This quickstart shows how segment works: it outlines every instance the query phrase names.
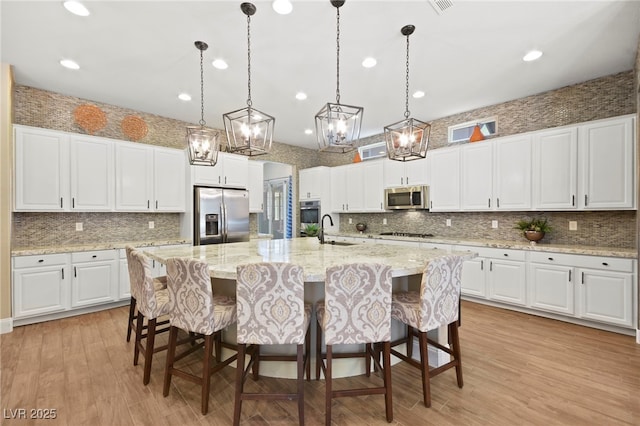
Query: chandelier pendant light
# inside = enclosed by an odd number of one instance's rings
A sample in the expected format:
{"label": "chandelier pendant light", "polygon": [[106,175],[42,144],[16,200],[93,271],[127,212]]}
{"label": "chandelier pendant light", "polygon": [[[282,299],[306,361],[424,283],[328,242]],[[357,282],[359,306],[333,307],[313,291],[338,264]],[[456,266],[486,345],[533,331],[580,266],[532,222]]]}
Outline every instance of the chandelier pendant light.
{"label": "chandelier pendant light", "polygon": [[363,108],[355,106],[340,104],[340,29],[340,7],[345,4],[345,0],[330,0],[331,4],[336,8],[337,35],[336,39],[337,47],[336,51],[337,61],[337,70],[336,103],[328,103],[316,114],[315,119],[316,134],[319,146],[319,150],[323,152],[344,153],[352,151],[358,148],[363,112]]}
{"label": "chandelier pendant light", "polygon": [[212,129],[205,127],[204,113],[203,64],[203,53],[208,47],[207,43],[198,40],[194,44],[200,52],[200,78],[201,100],[201,118],[199,122],[199,126],[187,126],[186,140],[189,151],[190,164],[195,165],[201,165],[214,166],[217,161],[219,146],[218,132]]}
{"label": "chandelier pendant light", "polygon": [[273,132],[275,121],[274,117],[253,108],[251,96],[251,46],[250,41],[251,37],[250,28],[251,16],[255,14],[257,8],[251,3],[246,2],[241,4],[241,10],[247,17],[247,22],[248,90],[247,107],[223,115],[224,124],[228,142],[228,151],[248,156],[253,156],[266,154],[271,150]]}
{"label": "chandelier pendant light", "polygon": [[388,158],[392,160],[403,161],[407,161],[425,158],[427,152],[431,128],[430,124],[424,122],[410,117],[409,104],[409,36],[414,32],[415,28],[413,25],[406,25],[401,29],[401,33],[406,37],[406,76],[405,107],[404,120],[384,127],[384,132],[387,149]]}

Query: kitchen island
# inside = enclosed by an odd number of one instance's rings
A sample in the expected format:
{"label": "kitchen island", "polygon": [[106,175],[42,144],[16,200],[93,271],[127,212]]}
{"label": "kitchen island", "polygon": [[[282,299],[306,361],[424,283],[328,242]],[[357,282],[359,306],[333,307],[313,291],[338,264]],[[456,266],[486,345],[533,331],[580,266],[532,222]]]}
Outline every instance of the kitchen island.
{"label": "kitchen island", "polygon": [[[165,248],[148,247],[143,250],[149,257],[164,264],[168,258],[174,257],[199,259],[208,263],[214,291],[224,294],[235,295],[235,282],[237,265],[246,263],[267,262],[285,262],[297,264],[304,268],[305,291],[305,302],[314,303],[324,297],[324,285],[326,267],[347,263],[361,262],[386,264],[392,267],[393,285],[394,291],[419,288],[422,273],[429,262],[440,257],[450,255],[460,255],[470,259],[474,257],[474,253],[462,252],[445,253],[441,250],[412,248],[408,251],[405,247],[382,245],[360,245],[320,244],[316,238],[297,238],[280,240],[258,240],[246,242],[200,246]],[[334,377],[364,374],[364,361],[359,359],[336,359],[334,365]],[[261,368],[261,374],[268,376],[294,378],[296,366],[291,363],[265,363]],[[396,339],[406,333],[406,327],[392,321],[392,338]],[[224,340],[235,343],[235,327],[230,327],[224,334]],[[446,326],[432,338],[437,338],[442,344],[447,344]],[[274,348],[268,347],[263,352],[289,353],[291,348]],[[439,357],[434,351],[432,365],[448,361]],[[312,342],[315,342],[315,314],[311,322]],[[353,347],[344,346],[343,351],[352,351]]]}

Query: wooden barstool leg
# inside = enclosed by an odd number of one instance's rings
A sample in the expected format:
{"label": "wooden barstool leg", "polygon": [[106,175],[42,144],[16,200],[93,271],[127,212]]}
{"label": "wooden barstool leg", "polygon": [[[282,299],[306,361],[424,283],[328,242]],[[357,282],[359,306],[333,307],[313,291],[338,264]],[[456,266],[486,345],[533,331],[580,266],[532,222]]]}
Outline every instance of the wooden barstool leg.
{"label": "wooden barstool leg", "polygon": [[331,426],[331,417],[332,395],[332,345],[326,345],[326,356],[325,379],[326,394],[325,401],[325,407],[326,417],[325,422],[326,426]]}
{"label": "wooden barstool leg", "polygon": [[365,346],[365,373],[366,377],[370,377],[371,363],[372,351],[372,347],[371,343],[366,343]]}
{"label": "wooden barstool leg", "polygon": [[385,398],[386,418],[388,422],[393,422],[392,388],[391,373],[390,342],[383,342],[383,366],[384,372],[383,376],[385,391]]}
{"label": "wooden barstool leg", "polygon": [[219,331],[214,334],[215,338],[215,354],[216,362],[219,362],[218,363],[222,361],[222,348],[221,331]]}
{"label": "wooden barstool leg", "polygon": [[177,328],[171,326],[170,328],[168,343],[166,363],[164,379],[163,392],[164,397],[168,396],[170,387],[174,362],[177,340]]}
{"label": "wooden barstool leg", "polygon": [[144,317],[141,312],[138,312],[136,324],[136,332],[134,350],[134,356],[133,365],[138,365],[140,347],[141,343],[143,328]]}
{"label": "wooden barstool leg", "polygon": [[242,401],[242,397],[244,381],[244,373],[246,344],[238,344],[237,347],[236,373],[235,396],[234,413],[233,422],[234,426],[238,426],[240,423],[240,418]]}
{"label": "wooden barstool leg", "polygon": [[412,358],[413,352],[413,329],[411,326],[407,326],[407,332],[406,349],[406,353],[408,358]]}
{"label": "wooden barstool leg", "polygon": [[205,340],[202,377],[201,402],[201,410],[203,415],[206,415],[208,411],[208,406],[210,385],[211,371],[211,361],[213,352],[214,340],[213,335],[206,335]]}
{"label": "wooden barstool leg", "polygon": [[319,380],[320,376],[321,367],[322,359],[321,347],[322,341],[322,329],[319,322],[316,320],[316,380]]}
{"label": "wooden barstool leg", "polygon": [[146,342],[144,358],[144,367],[143,384],[146,385],[149,383],[153,356],[156,326],[156,319],[154,318],[148,321],[147,335]]}
{"label": "wooden barstool leg", "polygon": [[135,318],[136,320],[135,311],[137,302],[135,298],[132,296],[131,298],[130,305],[128,322],[127,327],[127,336],[126,341],[129,342],[131,337],[132,325]]}
{"label": "wooden barstool leg", "polygon": [[421,368],[423,388],[423,402],[426,407],[431,407],[430,385],[429,364],[428,356],[427,339],[427,332],[419,332],[419,344],[420,348]]}
{"label": "wooden barstool leg", "polygon": [[457,382],[459,388],[463,388],[463,377],[462,373],[461,352],[459,337],[458,326],[459,328],[458,322],[454,322],[449,325],[449,334],[452,342],[452,346],[453,356],[456,362],[455,366]]}
{"label": "wooden barstool leg", "polygon": [[308,327],[306,333],[305,338],[304,359],[306,371],[306,375],[307,381],[310,381],[311,368],[310,361],[310,339],[311,341],[310,332],[310,327]]}
{"label": "wooden barstool leg", "polygon": [[299,425],[304,426],[304,384],[305,362],[305,352],[304,345],[297,345],[297,371],[298,375],[297,382],[297,392],[299,419]]}

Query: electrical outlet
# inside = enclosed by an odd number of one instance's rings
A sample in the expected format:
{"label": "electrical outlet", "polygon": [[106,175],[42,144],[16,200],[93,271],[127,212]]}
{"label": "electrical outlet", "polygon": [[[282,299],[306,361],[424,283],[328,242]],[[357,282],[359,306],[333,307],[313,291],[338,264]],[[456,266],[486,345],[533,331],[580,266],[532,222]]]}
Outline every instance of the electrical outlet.
{"label": "electrical outlet", "polygon": [[385,218],[383,218],[383,225],[387,225],[387,219]]}
{"label": "electrical outlet", "polygon": [[351,224],[352,224],[352,218],[348,218],[348,223]]}
{"label": "electrical outlet", "polygon": [[155,228],[155,224],[154,221],[149,221],[148,225],[149,229],[153,229]]}
{"label": "electrical outlet", "polygon": [[451,219],[446,219],[446,225],[447,227],[451,227]]}
{"label": "electrical outlet", "polygon": [[74,225],[76,225],[76,231],[83,231],[83,224],[82,222],[78,222]]}
{"label": "electrical outlet", "polygon": [[569,221],[569,230],[572,231],[577,231],[577,221]]}
{"label": "electrical outlet", "polygon": [[492,228],[497,229],[498,227],[498,221],[496,220],[492,220],[491,224]]}

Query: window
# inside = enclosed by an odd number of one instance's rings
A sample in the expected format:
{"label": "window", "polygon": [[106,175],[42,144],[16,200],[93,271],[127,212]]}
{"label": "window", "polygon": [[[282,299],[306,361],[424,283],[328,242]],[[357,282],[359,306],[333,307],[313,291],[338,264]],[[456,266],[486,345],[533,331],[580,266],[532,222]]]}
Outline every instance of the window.
{"label": "window", "polygon": [[479,125],[484,136],[489,136],[497,134],[497,122],[495,118],[486,118],[484,119],[468,122],[448,127],[448,139],[449,143],[452,143],[468,141],[477,123]]}
{"label": "window", "polygon": [[383,157],[387,155],[386,146],[386,142],[382,141],[384,142],[380,142],[367,145],[358,148],[358,150],[361,160],[364,161],[373,159]]}

